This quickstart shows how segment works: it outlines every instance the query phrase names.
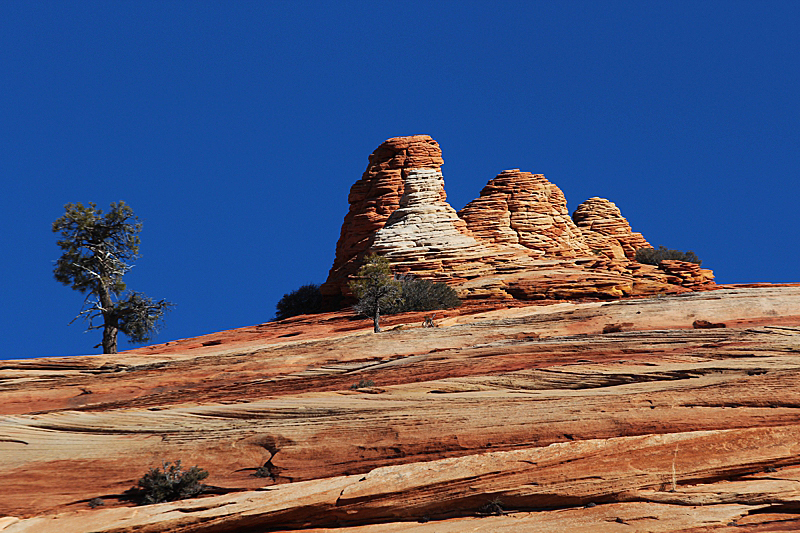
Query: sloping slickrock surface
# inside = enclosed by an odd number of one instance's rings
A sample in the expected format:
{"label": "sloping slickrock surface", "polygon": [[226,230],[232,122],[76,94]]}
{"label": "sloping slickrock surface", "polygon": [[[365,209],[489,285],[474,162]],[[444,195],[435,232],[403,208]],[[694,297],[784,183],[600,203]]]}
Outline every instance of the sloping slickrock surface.
{"label": "sloping slickrock surface", "polygon": [[[800,492],[800,287],[766,286],[605,303],[558,303],[446,315],[435,328],[420,328],[418,315],[407,315],[408,323],[379,335],[342,326],[342,315],[300,317],[200,342],[182,341],[113,356],[5,361],[0,372],[0,532],[151,532],[292,531],[308,527],[315,531],[776,531],[799,526]],[[173,459],[208,469],[215,494],[180,502],[134,507],[121,496],[149,468]],[[726,324],[722,329],[691,329],[695,320]],[[298,327],[307,329],[291,337],[273,334]],[[106,504],[91,510],[87,502],[98,497]],[[251,476],[261,466],[269,477]]]}

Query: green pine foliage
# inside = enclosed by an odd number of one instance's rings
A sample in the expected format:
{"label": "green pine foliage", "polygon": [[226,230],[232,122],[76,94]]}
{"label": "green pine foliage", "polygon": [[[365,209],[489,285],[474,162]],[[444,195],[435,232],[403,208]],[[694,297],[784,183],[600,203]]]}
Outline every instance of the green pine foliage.
{"label": "green pine foliage", "polygon": [[381,314],[392,314],[411,311],[426,311],[455,308],[462,305],[455,290],[446,284],[428,280],[416,279],[410,275],[394,276],[391,271],[389,259],[373,254],[367,257],[364,264],[358,272],[356,279],[350,282],[350,288],[359,301],[353,308],[361,315],[373,318],[375,332],[380,332],[379,319]]}
{"label": "green pine foliage", "polygon": [[388,259],[375,254],[366,257],[365,262],[357,273],[357,279],[350,282],[349,286],[354,295],[358,298],[358,303],[353,307],[358,313],[373,319],[374,332],[380,332],[379,322],[381,313],[387,313],[397,306],[401,298],[401,283],[393,277]]}
{"label": "green pine foliage", "polygon": [[56,242],[63,252],[61,257],[57,260],[54,275],[57,281],[83,293],[94,292],[101,281],[111,290],[118,293],[126,289],[122,277],[131,267],[131,262],[138,257],[140,241],[138,234],[143,226],[128,205],[121,201],[112,204],[109,212],[105,214],[93,202],[84,207],[81,203],[65,205],[65,214],[52,223],[52,232],[61,234],[61,240]]}
{"label": "green pine foliage", "polygon": [[139,292],[132,291],[122,294],[127,289],[123,277],[133,266],[133,261],[139,257],[141,223],[129,206],[122,201],[111,204],[109,212],[105,213],[92,202],[85,206],[80,203],[65,205],[65,214],[53,223],[52,231],[61,235],[57,243],[63,253],[56,263],[53,274],[57,281],[87,295],[82,309],[76,318],[81,317],[88,322],[88,330],[103,329],[102,347],[104,353],[117,353],[117,332],[125,333],[134,344],[149,341],[159,331],[164,314],[174,305],[166,300],[155,301]]}
{"label": "green pine foliage", "polygon": [[191,498],[201,494],[206,487],[200,482],[210,474],[206,471],[196,466],[184,471],[179,460],[174,463],[168,462],[163,463],[163,470],[159,468],[152,468],[140,479],[133,491],[138,504],[145,505]]}
{"label": "green pine foliage", "polygon": [[691,251],[684,252],[677,250],[669,249],[660,245],[658,249],[650,248],[640,248],[636,250],[635,260],[640,263],[649,264],[658,266],[664,260],[675,260],[695,263],[699,265],[703,262]]}

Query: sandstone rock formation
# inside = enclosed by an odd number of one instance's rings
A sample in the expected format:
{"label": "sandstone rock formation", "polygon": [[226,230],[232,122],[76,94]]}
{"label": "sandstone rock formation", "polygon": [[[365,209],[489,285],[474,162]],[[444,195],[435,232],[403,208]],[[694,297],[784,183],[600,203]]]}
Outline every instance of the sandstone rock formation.
{"label": "sandstone rock formation", "polygon": [[[439,328],[421,328],[422,314],[392,316],[397,329],[373,336],[368,321],[354,322],[345,312],[308,316],[149,347],[111,356],[0,361],[0,532],[9,533],[292,531],[390,532],[535,531],[774,531],[800,528],[796,510],[800,495],[800,425],[797,417],[800,338],[800,287],[767,286],[613,302],[474,307],[471,303],[439,320]],[[213,496],[133,508],[123,495],[148,468],[177,459],[209,469]],[[727,324],[725,329],[692,329],[696,319]],[[507,514],[485,516],[492,501]],[[353,382],[373,380],[374,386],[353,391]],[[264,464],[271,478],[252,477]],[[625,324],[621,332],[608,332],[607,324]],[[92,509],[88,502],[99,497],[105,505]]]}
{"label": "sandstone rock formation", "polygon": [[475,238],[467,228],[465,223],[445,200],[444,181],[440,170],[426,169],[410,169],[405,176],[405,191],[398,207],[389,217],[383,227],[374,234],[372,245],[369,250],[384,256],[389,259],[395,272],[410,273],[416,276],[451,282],[457,282],[497,273],[499,269],[506,271],[515,271],[533,267],[533,263],[525,253],[506,247],[499,247]]}
{"label": "sandstone rock formation", "polygon": [[426,135],[390,138],[380,145],[369,158],[369,163],[362,177],[351,187],[348,199],[350,207],[342,225],[341,234],[336,247],[336,256],[327,281],[321,288],[323,294],[330,295],[339,294],[346,285],[349,276],[355,273],[360,265],[359,260],[371,245],[374,234],[383,227],[389,217],[399,206],[405,190],[405,180],[411,170],[439,172],[443,162],[438,143]]}
{"label": "sandstone rock formation", "polygon": [[674,260],[663,260],[658,267],[667,274],[667,281],[671,283],[678,284],[691,289],[700,288],[714,285],[714,276],[712,271],[708,269],[703,269],[696,263]]}
{"label": "sandstone rock formation", "polygon": [[589,247],[603,254],[612,259],[625,259],[634,260],[636,249],[641,248],[650,248],[651,246],[640,233],[633,232],[629,224],[615,204],[603,198],[593,197],[579,205],[572,215],[574,222],[580,229]]}
{"label": "sandstone rock formation", "polygon": [[489,265],[481,260],[487,255],[488,249],[468,232],[465,224],[457,215],[454,209],[446,202],[441,171],[437,169],[410,169],[404,177],[405,191],[399,206],[387,220],[384,226],[374,234],[373,243],[370,250],[388,258],[397,272],[412,272],[417,275],[430,272],[434,277],[437,273],[450,279],[455,268],[452,263],[458,263],[464,266],[460,273],[468,278],[492,273]]}
{"label": "sandstone rock formation", "polygon": [[468,204],[459,212],[459,216],[466,221],[468,227],[478,238],[490,242],[513,246],[518,245],[533,251],[536,257],[545,258],[576,257],[591,253],[580,231],[569,216],[566,200],[561,190],[542,175],[513,169],[504,171],[488,183],[481,192],[479,197]]}
{"label": "sandstone rock formation", "polygon": [[441,168],[442,160],[438,144],[426,135],[388,139],[371,155],[369,165],[362,179],[353,186],[350,195],[351,208],[344,222],[335,260],[327,281],[321,288],[324,295],[349,294],[348,281],[357,270],[365,253],[372,252],[387,256],[396,273],[410,273],[420,277],[451,282],[458,282],[503,271],[516,271],[534,267],[529,256],[521,251],[493,245],[475,238],[447,201]]}
{"label": "sandstone rock formation", "polygon": [[320,291],[329,298],[350,297],[348,282],[355,275],[366,254],[372,252],[387,256],[395,273],[407,273],[453,285],[463,299],[536,299],[608,298],[709,289],[714,286],[712,272],[683,268],[667,271],[632,262],[636,248],[649,245],[640,234],[634,233],[613,202],[594,197],[578,207],[571,220],[562,191],[542,176],[510,169],[490,180],[479,196],[458,213],[447,203],[441,166],[443,161],[438,143],[426,135],[391,138],[377,147],[362,178],[352,186],[349,197],[350,209],[344,220],[333,266]]}

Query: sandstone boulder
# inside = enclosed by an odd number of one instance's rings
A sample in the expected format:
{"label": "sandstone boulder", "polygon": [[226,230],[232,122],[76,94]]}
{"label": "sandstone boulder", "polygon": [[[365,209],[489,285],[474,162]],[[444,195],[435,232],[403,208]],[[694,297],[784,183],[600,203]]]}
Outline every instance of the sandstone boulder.
{"label": "sandstone boulder", "polygon": [[681,285],[688,288],[701,288],[705,286],[714,286],[714,276],[712,271],[708,269],[702,269],[698,264],[690,262],[674,260],[662,260],[658,268],[667,274],[669,282]]}

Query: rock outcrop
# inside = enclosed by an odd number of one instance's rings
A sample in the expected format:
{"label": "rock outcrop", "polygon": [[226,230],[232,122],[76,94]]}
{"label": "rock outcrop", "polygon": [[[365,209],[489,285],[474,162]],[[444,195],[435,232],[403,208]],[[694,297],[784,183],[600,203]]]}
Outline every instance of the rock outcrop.
{"label": "rock outcrop", "polygon": [[457,283],[469,279],[495,274],[500,269],[513,271],[533,267],[533,263],[527,255],[511,248],[498,246],[476,239],[456,212],[447,202],[441,170],[424,168],[420,169],[415,168],[407,171],[404,176],[404,192],[399,206],[389,217],[383,227],[374,234],[370,251],[388,258],[395,272],[412,274],[418,277]]}
{"label": "rock outcrop", "polygon": [[[0,532],[7,533],[302,531],[330,527],[342,532],[582,531],[710,531],[735,521],[732,531],[797,530],[796,504],[800,499],[800,424],[797,417],[800,337],[800,287],[723,288],[714,292],[603,303],[568,303],[477,309],[472,302],[444,314],[436,328],[421,328],[422,314],[394,315],[396,329],[374,336],[369,321],[355,321],[347,312],[312,315],[105,356],[2,361],[0,372]],[[176,459],[208,469],[212,494],[188,500],[134,508],[123,495],[148,469]],[[718,329],[692,329],[697,318],[727,325]],[[375,384],[354,390],[361,380]],[[269,477],[253,477],[258,468]]]}
{"label": "rock outcrop", "polygon": [[641,234],[633,232],[628,222],[622,215],[618,207],[611,201],[597,197],[593,197],[579,205],[572,215],[573,220],[581,231],[590,249],[613,259],[622,259],[635,260],[635,251],[639,248],[648,248],[652,247]]}
{"label": "rock outcrop", "polygon": [[708,269],[702,269],[698,264],[690,262],[674,260],[663,260],[659,265],[659,269],[665,272],[669,283],[677,284],[690,289],[700,289],[715,285],[713,281],[714,277],[713,272]]}
{"label": "rock outcrop", "polygon": [[634,233],[613,202],[595,197],[582,204],[570,219],[563,192],[543,176],[516,169],[505,171],[488,182],[481,194],[458,213],[447,203],[441,166],[443,162],[439,145],[427,135],[391,138],[376,148],[361,179],[354,184],[349,195],[350,209],[344,221],[334,263],[321,291],[327,298],[351,297],[348,282],[353,278],[367,253],[378,253],[388,258],[395,273],[405,273],[453,285],[463,299],[523,299],[606,298],[707,289],[714,286],[711,271],[663,271],[633,262],[636,248],[650,246],[640,233]]}
{"label": "rock outcrop", "polygon": [[481,192],[479,197],[468,204],[458,213],[474,235],[483,240],[503,245],[520,246],[532,251],[535,256],[541,258],[568,258],[592,254],[583,236],[569,215],[566,200],[561,190],[542,175],[513,169],[504,171],[488,182]]}
{"label": "rock outcrop", "polygon": [[512,272],[535,267],[526,252],[476,239],[456,212],[447,202],[441,165],[443,160],[438,144],[426,135],[388,139],[370,156],[368,168],[361,179],[350,189],[350,211],[344,221],[334,264],[325,283],[320,287],[324,295],[349,295],[348,281],[357,271],[366,253],[377,253],[389,259],[395,272],[412,274],[418,277],[453,283],[501,272]]}
{"label": "rock outcrop", "polygon": [[336,249],[335,259],[327,281],[321,288],[322,294],[331,295],[339,294],[347,282],[349,276],[355,273],[360,265],[359,261],[371,244],[375,232],[382,228],[391,214],[398,208],[405,189],[405,180],[410,170],[440,171],[443,161],[438,143],[427,135],[391,138],[380,145],[369,158],[369,163],[362,177],[351,187],[348,199],[350,206],[343,223]]}

